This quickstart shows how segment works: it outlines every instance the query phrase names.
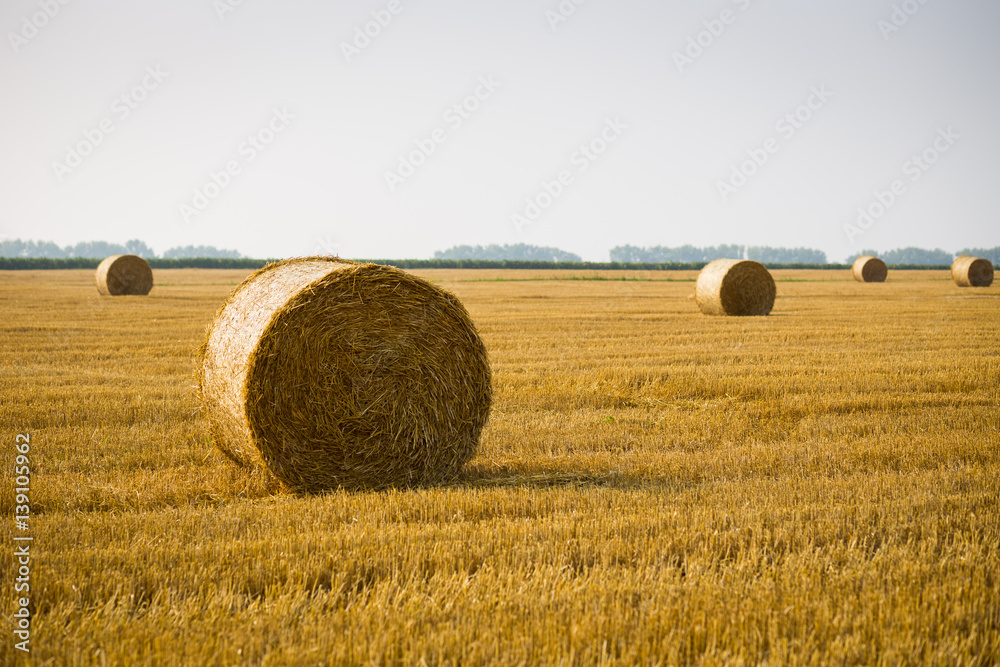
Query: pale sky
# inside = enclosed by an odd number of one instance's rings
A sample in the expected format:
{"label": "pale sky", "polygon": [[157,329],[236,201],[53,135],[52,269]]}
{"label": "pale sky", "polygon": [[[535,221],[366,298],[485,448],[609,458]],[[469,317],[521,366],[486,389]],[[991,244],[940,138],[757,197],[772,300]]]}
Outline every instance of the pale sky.
{"label": "pale sky", "polygon": [[[884,250],[911,245],[949,250],[1000,245],[996,197],[1000,169],[1000,4],[994,0],[717,0],[698,2],[639,0],[385,0],[330,4],[316,0],[181,0],[170,2],[6,0],[0,6],[0,82],[4,98],[0,110],[0,236],[57,242],[143,240],[159,252],[176,245],[213,245],[258,258],[336,252],[346,257],[423,258],[455,244],[525,243],[556,246],[598,262],[616,245],[744,244],[818,247],[836,262],[864,248]],[[858,224],[860,206],[873,215]]]}

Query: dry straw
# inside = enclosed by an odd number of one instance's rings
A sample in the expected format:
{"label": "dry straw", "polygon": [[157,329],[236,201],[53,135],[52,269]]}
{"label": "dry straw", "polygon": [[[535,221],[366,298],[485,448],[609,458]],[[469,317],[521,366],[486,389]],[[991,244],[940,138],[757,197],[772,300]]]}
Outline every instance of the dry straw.
{"label": "dry straw", "polygon": [[706,265],[699,274],[696,286],[696,302],[703,313],[713,315],[769,315],[774,303],[776,290],[773,278],[763,265],[755,261],[745,260],[717,259]]}
{"label": "dry straw", "polygon": [[96,271],[95,278],[98,291],[104,296],[133,295],[147,295],[153,286],[153,277],[151,268],[145,260],[135,255],[114,255],[108,257],[100,263]]}
{"label": "dry straw", "polygon": [[348,262],[327,256],[281,261],[257,271],[240,284],[217,314],[199,354],[198,386],[217,446],[238,464],[269,473],[292,489],[313,492],[336,488],[358,489],[438,483],[454,476],[475,453],[491,406],[491,376],[487,353],[466,310],[453,295],[423,280],[392,267]]}
{"label": "dry straw", "polygon": [[886,264],[880,259],[876,257],[868,255],[864,255],[857,258],[852,267],[853,276],[857,281],[866,283],[873,282],[885,282],[888,272]]}
{"label": "dry straw", "polygon": [[992,284],[994,271],[992,263],[988,259],[978,258],[967,255],[961,255],[954,260],[951,269],[951,274],[954,281],[959,287],[987,287]]}

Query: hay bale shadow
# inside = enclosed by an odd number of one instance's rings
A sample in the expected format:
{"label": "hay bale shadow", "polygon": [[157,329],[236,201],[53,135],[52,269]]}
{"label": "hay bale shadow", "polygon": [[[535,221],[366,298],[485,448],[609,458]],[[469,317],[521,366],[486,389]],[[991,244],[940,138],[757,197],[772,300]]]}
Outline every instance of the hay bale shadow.
{"label": "hay bale shadow", "polygon": [[510,466],[494,465],[484,466],[473,464],[463,469],[455,479],[439,486],[449,488],[496,488],[511,487],[537,489],[570,488],[607,488],[621,490],[629,490],[668,486],[680,486],[675,482],[614,471],[595,472],[591,471],[543,470],[525,471]]}

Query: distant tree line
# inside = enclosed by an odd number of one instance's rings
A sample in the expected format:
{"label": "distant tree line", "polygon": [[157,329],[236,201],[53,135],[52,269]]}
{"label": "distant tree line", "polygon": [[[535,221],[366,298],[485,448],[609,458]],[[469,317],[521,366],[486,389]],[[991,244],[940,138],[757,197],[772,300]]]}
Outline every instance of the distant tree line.
{"label": "distant tree line", "polygon": [[990,260],[995,266],[1000,265],[1000,246],[988,249],[984,248],[967,248],[959,251],[957,255],[969,255]]}
{"label": "distant tree line", "polygon": [[777,248],[765,246],[748,246],[746,258],[767,264],[790,264],[794,263],[807,264],[827,264],[827,257],[825,252],[816,249],[804,248]]}
{"label": "distant tree line", "polygon": [[[558,262],[515,260],[436,259],[413,260],[371,259],[362,261],[398,267],[402,269],[559,269],[600,271],[604,270],[683,271],[697,271],[704,267],[706,262],[625,263],[621,262]],[[274,260],[239,258],[183,258],[171,259],[154,258],[147,260],[153,269],[177,268],[257,269]],[[30,258],[26,257],[10,258],[0,257],[0,270],[89,269],[95,269],[101,260],[90,258]],[[814,269],[843,270],[851,268],[846,264],[767,263],[768,269]],[[899,269],[927,269],[927,265],[892,265]],[[949,265],[941,265],[936,268],[944,268]]]}
{"label": "distant tree line", "polygon": [[764,246],[719,245],[699,248],[691,245],[676,247],[655,246],[647,248],[625,245],[612,248],[610,252],[610,261],[625,262],[707,262],[721,258],[748,259],[771,264],[827,264],[826,254],[822,251],[806,248],[776,248]]}
{"label": "distant tree line", "polygon": [[[392,266],[403,269],[423,269],[428,268],[451,269],[555,269],[578,270],[636,270],[659,271],[682,270],[699,270],[704,267],[705,262],[687,262],[633,263],[611,262],[557,261],[464,259],[395,260],[391,259],[372,259],[360,261],[370,261],[374,263]],[[795,265],[776,268],[808,268],[803,266]]]}
{"label": "distant tree line", "polygon": [[[647,248],[626,245],[613,248],[609,253],[612,262],[641,262],[650,263],[673,262],[687,263],[694,262],[706,262],[721,258],[756,260],[767,265],[786,264],[825,264],[829,261],[823,251],[806,248],[780,248],[761,246],[720,245],[701,248],[689,245],[674,247],[655,246]],[[988,259],[996,265],[1000,261],[1000,246],[991,249],[979,248],[965,248],[954,254],[940,249],[929,250],[913,247],[886,251],[864,250],[848,258],[847,264],[851,264],[860,255],[875,255],[891,266],[949,266],[957,255],[967,254]]]}
{"label": "distant tree line", "polygon": [[[202,258],[174,258],[170,259],[156,258],[146,259],[153,269],[205,268],[210,269],[259,269],[273,260],[238,258]],[[95,269],[102,260],[95,258],[50,258],[28,257],[0,257],[0,270],[45,270],[68,269]]]}
{"label": "distant tree line", "polygon": [[[673,271],[677,270],[692,271],[700,270],[706,265],[706,261],[688,262],[620,262],[616,261],[602,262],[570,261],[551,262],[547,261],[451,259],[400,260],[390,259],[365,259],[360,261],[371,262],[406,269],[438,268],[443,269],[547,269],[614,270]],[[831,263],[824,264],[804,263],[767,263],[767,269],[815,269],[836,270],[851,269],[850,265]],[[899,266],[898,268],[923,268],[919,266]]]}
{"label": "distant tree line", "polygon": [[136,239],[130,240],[123,244],[117,244],[100,241],[83,242],[62,247],[52,242],[14,239],[0,240],[0,257],[15,258],[40,258],[55,259],[78,258],[103,258],[111,255],[122,254],[133,254],[149,259],[160,257],[166,259],[189,258],[224,258],[237,259],[241,257],[237,251],[220,249],[210,246],[180,246],[169,249],[159,256],[143,242]]}
{"label": "distant tree line", "polygon": [[1000,246],[991,249],[979,248],[969,248],[963,249],[954,254],[940,249],[929,250],[913,247],[909,247],[886,251],[864,250],[848,259],[848,263],[852,263],[860,255],[872,255],[878,257],[890,265],[950,265],[958,255],[971,255],[987,259],[996,265],[1000,259]]}
{"label": "distant tree line", "polygon": [[234,250],[220,249],[211,246],[199,245],[201,246],[188,245],[174,247],[164,251],[160,258],[165,259],[194,258],[203,258],[236,259],[242,258],[240,253]]}
{"label": "distant tree line", "polygon": [[888,265],[909,264],[932,265],[951,265],[955,255],[940,249],[929,250],[913,247],[909,247],[886,251],[864,250],[849,259],[851,263],[860,255],[870,255],[880,258]]}
{"label": "distant tree line", "polygon": [[[362,261],[392,266],[405,269],[559,269],[599,271],[604,270],[624,270],[669,271],[679,270],[696,271],[702,269],[706,262],[683,263],[679,262],[643,263],[564,261],[560,262],[515,260],[429,259],[419,260],[367,259]],[[274,260],[239,258],[182,258],[172,259],[152,258],[147,260],[153,269],[182,268],[257,269]],[[40,258],[20,257],[12,258],[0,257],[0,270],[92,269],[96,268],[101,260],[92,258]],[[806,268],[847,269],[847,265],[827,264],[823,265],[805,264],[769,264],[768,269],[802,269]]]}
{"label": "distant tree line", "polygon": [[434,259],[461,260],[483,260],[500,261],[507,260],[553,262],[581,262],[581,256],[552,247],[544,247],[522,244],[500,245],[495,244],[484,246],[459,245],[434,253]]}
{"label": "distant tree line", "polygon": [[720,258],[743,258],[744,247],[736,245],[724,245],[699,248],[689,245],[672,248],[663,246],[643,247],[626,245],[614,247],[610,251],[610,261],[629,262],[706,262]]}
{"label": "distant tree line", "polygon": [[[594,263],[582,262],[580,256],[554,247],[543,247],[524,244],[483,246],[460,245],[436,252],[434,260],[378,260],[404,268],[499,268],[584,267],[596,269],[600,267],[626,268],[625,265],[655,269],[698,268],[717,258],[752,259],[776,268],[781,265],[787,268],[822,265],[833,268],[822,251],[808,248],[778,248],[763,246],[720,245],[701,248],[689,245],[671,248],[660,246],[646,248],[626,245],[610,249],[610,262]],[[244,259],[237,251],[220,249],[210,246],[180,246],[169,249],[159,256],[142,241],[134,240],[121,244],[94,241],[61,247],[53,242],[0,240],[0,260],[0,269],[27,268],[92,268],[93,261],[115,254],[135,254],[148,259],[154,268],[198,267],[203,268],[253,268],[263,265],[263,260]],[[949,266],[956,255],[966,254],[987,259],[1000,266],[1000,246],[992,248],[965,248],[954,254],[940,249],[928,250],[912,247],[886,251],[864,250],[848,259],[849,266],[859,254],[877,255],[889,265],[900,267]],[[208,260],[196,264],[191,262],[192,257]]]}

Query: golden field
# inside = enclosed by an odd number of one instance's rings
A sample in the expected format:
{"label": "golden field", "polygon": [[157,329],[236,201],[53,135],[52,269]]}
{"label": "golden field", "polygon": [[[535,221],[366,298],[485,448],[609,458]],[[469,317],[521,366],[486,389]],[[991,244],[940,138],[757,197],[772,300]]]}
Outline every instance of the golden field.
{"label": "golden field", "polygon": [[[273,490],[236,470],[214,450],[193,389],[194,352],[217,308],[248,271],[158,270],[149,297],[99,297],[90,271],[0,272],[3,472],[0,488],[4,635],[0,642],[0,665],[616,664],[917,664],[988,665],[1000,663],[1000,289],[957,289],[944,271],[891,272],[886,284],[858,284],[844,271],[775,271],[779,299],[766,319],[701,316],[693,301],[694,272],[414,271],[461,297],[489,349],[494,375],[494,409],[479,452],[461,478],[443,487],[302,497]],[[14,650],[14,536],[31,535],[31,653]],[[31,509],[28,532],[15,530],[15,436],[30,433]]]}

